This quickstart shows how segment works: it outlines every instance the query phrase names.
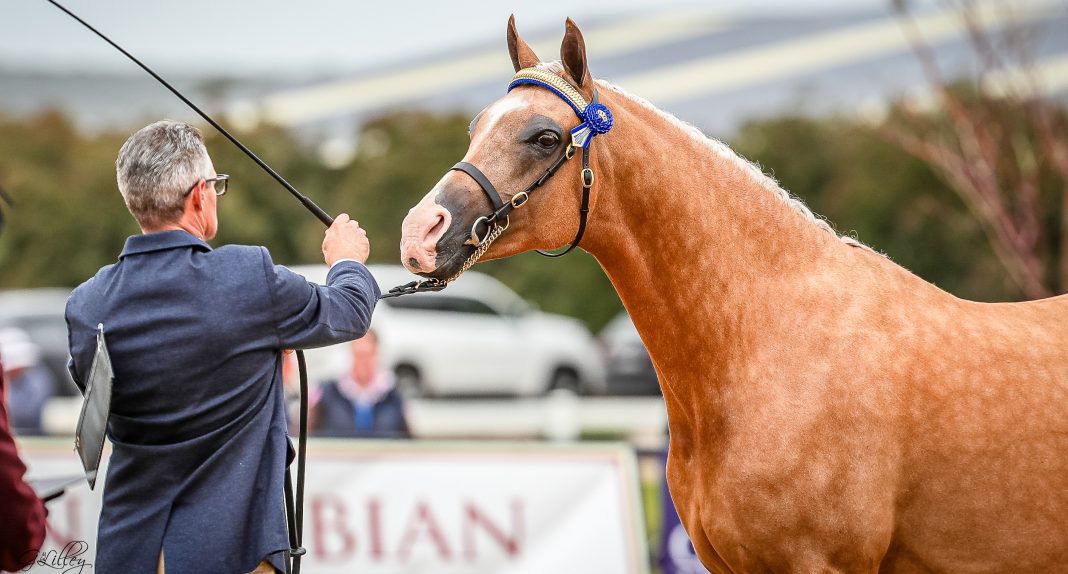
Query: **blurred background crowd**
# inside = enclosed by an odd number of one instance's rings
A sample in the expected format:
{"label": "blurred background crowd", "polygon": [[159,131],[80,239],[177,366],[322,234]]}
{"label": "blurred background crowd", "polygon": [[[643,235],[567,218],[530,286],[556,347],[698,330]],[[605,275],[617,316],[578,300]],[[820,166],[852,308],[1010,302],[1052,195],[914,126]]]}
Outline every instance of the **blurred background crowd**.
{"label": "blurred background crowd", "polygon": [[[956,296],[983,301],[1031,299],[1064,292],[1068,282],[1068,5],[1054,1],[996,2],[721,2],[540,2],[538,8],[468,0],[394,15],[388,7],[321,1],[274,9],[252,2],[214,3],[198,0],[178,8],[125,1],[103,5],[71,1],[73,7],[170,78],[278,171],[330,213],[350,212],[369,233],[373,271],[385,289],[412,279],[397,264],[401,218],[466,151],[469,119],[502,92],[512,72],[503,39],[509,11],[543,60],[555,59],[564,16],[573,16],[584,30],[592,71],[692,123],[757,164],[834,225]],[[485,263],[444,292],[382,302],[369,340],[311,354],[313,431],[323,435],[441,438],[623,439],[650,453],[664,447],[666,436],[655,371],[616,294],[593,258],[578,251],[552,262],[531,254]],[[65,372],[66,336],[62,313],[69,290],[115,258],[126,237],[139,231],[116,192],[113,161],[129,132],[160,116],[201,123],[165,90],[42,1],[19,0],[0,8],[0,341],[12,424],[19,435],[71,433],[80,399]],[[231,191],[218,209],[225,223],[215,243],[264,244],[279,261],[320,282],[319,224],[220,135],[203,130],[218,170],[231,174]]]}

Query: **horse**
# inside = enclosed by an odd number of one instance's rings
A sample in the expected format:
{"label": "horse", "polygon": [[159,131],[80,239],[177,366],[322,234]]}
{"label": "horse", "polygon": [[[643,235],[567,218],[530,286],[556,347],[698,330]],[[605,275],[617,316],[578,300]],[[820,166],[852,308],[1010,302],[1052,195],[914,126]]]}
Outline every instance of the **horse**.
{"label": "horse", "polygon": [[[591,76],[581,30],[568,18],[558,61],[543,63],[516,31],[514,16],[507,25],[507,45],[516,74],[507,94],[485,108],[471,122],[469,151],[409,212],[402,224],[401,259],[406,268],[441,286],[478,260],[578,244],[597,259],[629,312],[657,370],[668,414],[670,438],[666,477],[682,521],[704,566],[715,572],[1064,572],[1068,565],[1068,295],[1021,303],[978,303],[946,293],[854,239],[842,236],[754,165],[713,139],[624,89]],[[569,160],[582,152],[583,165]]]}

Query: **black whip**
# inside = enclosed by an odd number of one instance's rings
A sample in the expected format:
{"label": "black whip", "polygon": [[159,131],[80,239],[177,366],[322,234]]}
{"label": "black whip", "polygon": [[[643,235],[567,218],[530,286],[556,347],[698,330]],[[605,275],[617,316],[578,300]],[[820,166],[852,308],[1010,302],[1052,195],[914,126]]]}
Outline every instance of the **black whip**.
{"label": "black whip", "polygon": [[153,77],[235,145],[284,187],[314,215],[328,227],[333,224],[333,219],[311,200],[302,194],[274,170],[232,135],[218,123],[165,80],[139,60],[109,38],[55,0],[46,0],[51,3],[115,48]]}

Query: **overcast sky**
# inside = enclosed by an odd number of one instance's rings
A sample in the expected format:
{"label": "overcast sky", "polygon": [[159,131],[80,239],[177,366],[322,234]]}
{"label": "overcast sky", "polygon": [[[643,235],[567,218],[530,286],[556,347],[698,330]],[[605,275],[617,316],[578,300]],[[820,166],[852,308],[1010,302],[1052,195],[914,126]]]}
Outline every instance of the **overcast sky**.
{"label": "overcast sky", "polygon": [[[254,75],[277,74],[314,76],[383,66],[393,61],[404,60],[500,38],[503,46],[505,24],[509,14],[515,12],[521,32],[537,33],[556,27],[562,32],[564,19],[569,15],[581,23],[620,14],[645,11],[658,6],[715,6],[730,14],[785,13],[795,15],[830,10],[866,10],[888,6],[886,0],[679,0],[652,3],[648,0],[451,0],[387,1],[333,0],[153,0],[65,0],[65,5],[147,63],[165,73],[201,75]],[[138,73],[128,61],[45,0],[1,0],[0,5],[0,68],[17,71]]]}

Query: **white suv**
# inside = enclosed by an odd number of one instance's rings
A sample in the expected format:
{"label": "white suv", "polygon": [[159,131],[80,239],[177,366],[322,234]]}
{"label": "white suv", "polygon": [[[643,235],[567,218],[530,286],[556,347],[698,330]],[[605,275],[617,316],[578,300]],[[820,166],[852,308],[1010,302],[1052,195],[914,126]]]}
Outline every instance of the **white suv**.
{"label": "white suv", "polygon": [[[397,374],[400,387],[411,394],[430,396],[451,395],[539,395],[555,388],[566,388],[585,393],[603,393],[605,386],[603,358],[591,334],[583,324],[574,318],[537,311],[515,293],[494,278],[471,270],[439,292],[407,295],[379,301],[371,326],[379,336],[383,363]],[[348,360],[344,345],[308,352],[309,377],[312,382],[337,376],[346,370]],[[418,279],[399,266],[371,264],[370,268],[384,294],[392,287]],[[324,283],[327,270],[325,265],[290,267],[315,283]]]}

